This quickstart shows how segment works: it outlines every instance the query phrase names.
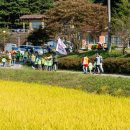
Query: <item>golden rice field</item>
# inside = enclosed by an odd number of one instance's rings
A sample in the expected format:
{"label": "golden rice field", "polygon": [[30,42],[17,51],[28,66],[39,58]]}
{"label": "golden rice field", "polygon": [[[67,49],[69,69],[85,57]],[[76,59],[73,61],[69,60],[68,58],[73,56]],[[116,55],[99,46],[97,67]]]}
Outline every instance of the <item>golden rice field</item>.
{"label": "golden rice field", "polygon": [[130,98],[123,98],[113,97],[105,95],[99,96],[101,95],[89,94],[78,90],[62,88],[54,86],[54,87],[35,84],[24,83],[20,82],[6,81],[0,81],[0,130],[130,130]]}

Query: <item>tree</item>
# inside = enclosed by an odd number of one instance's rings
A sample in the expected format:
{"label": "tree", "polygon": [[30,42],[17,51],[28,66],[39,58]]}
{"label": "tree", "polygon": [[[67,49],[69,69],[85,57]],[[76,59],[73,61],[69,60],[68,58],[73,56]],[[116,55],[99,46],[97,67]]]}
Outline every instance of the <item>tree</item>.
{"label": "tree", "polygon": [[6,42],[8,41],[9,37],[10,36],[8,32],[10,31],[6,28],[1,28],[0,31],[0,48],[3,50]]}
{"label": "tree", "polygon": [[119,3],[116,4],[117,8],[115,8],[113,12],[114,12],[112,19],[112,28],[113,34],[114,34],[120,38],[121,39],[121,43],[123,48],[123,50],[122,51],[124,55],[125,52],[125,48],[127,48],[129,42],[130,34],[130,2],[127,0],[120,0]]}
{"label": "tree", "polygon": [[[63,1],[59,1],[55,3],[55,7],[51,9],[46,12],[47,17],[47,21],[48,25],[47,26],[49,30],[50,30],[56,35],[60,34],[65,35],[69,38],[69,40],[73,41],[77,52],[77,48],[79,45],[79,40],[75,38],[77,37],[78,39],[78,34],[83,32],[83,31],[85,27],[85,31],[92,31],[93,33],[97,31],[101,32],[102,31],[104,30],[107,24],[107,11],[106,7],[103,6],[98,4],[92,4],[88,1],[84,0],[74,0],[68,1],[70,0],[67,0]],[[63,33],[67,32],[66,33],[66,34]]]}
{"label": "tree", "polygon": [[5,27],[9,26],[10,28],[13,27],[18,27],[15,25],[19,24],[20,25],[19,17],[22,15],[29,14],[41,14],[43,13],[50,8],[53,7],[53,0],[4,0],[4,1],[0,3],[0,21],[1,19],[0,25],[1,27]]}
{"label": "tree", "polygon": [[44,45],[45,42],[49,39],[49,35],[47,34],[49,34],[47,30],[46,29],[45,27],[43,30],[41,26],[40,28],[35,30],[31,33],[30,34],[28,37],[28,41],[32,42],[34,46],[35,45],[41,45],[39,46]]}

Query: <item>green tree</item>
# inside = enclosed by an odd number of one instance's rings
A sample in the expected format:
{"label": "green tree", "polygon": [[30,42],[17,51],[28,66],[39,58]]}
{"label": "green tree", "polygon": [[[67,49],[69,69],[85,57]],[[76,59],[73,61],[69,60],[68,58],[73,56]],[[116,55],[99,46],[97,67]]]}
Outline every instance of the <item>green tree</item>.
{"label": "green tree", "polygon": [[53,0],[4,0],[4,1],[0,3],[0,22],[1,20],[0,25],[2,27],[8,26],[11,27],[16,26],[17,23],[19,23],[20,25],[19,18],[21,15],[30,14],[41,14],[43,13],[50,8],[53,7]]}
{"label": "green tree", "polygon": [[49,34],[46,28],[42,29],[40,26],[40,28],[35,30],[31,33],[30,34],[28,38],[28,41],[32,42],[34,46],[35,45],[41,45],[39,46],[43,45],[44,45],[44,44],[49,38]]}
{"label": "green tree", "polygon": [[130,34],[130,2],[127,0],[120,0],[119,3],[116,4],[117,8],[116,8],[113,10],[114,14],[113,12],[112,23],[112,30],[113,34],[118,35],[116,36],[120,37],[123,49],[123,55],[125,51],[125,49],[127,46],[129,42]]}
{"label": "green tree", "polygon": [[3,51],[6,41],[7,42],[10,36],[9,31],[7,28],[0,28],[0,47]]}

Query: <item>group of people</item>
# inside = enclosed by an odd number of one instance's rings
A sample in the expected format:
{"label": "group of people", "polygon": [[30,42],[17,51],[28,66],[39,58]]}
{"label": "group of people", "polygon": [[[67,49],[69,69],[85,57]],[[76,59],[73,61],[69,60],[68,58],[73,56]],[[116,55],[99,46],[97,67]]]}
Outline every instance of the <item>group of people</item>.
{"label": "group of people", "polygon": [[96,56],[95,61],[94,59],[94,63],[93,64],[87,56],[83,58],[82,62],[83,70],[84,74],[90,73],[94,72],[92,73],[103,73],[104,71],[103,67],[102,63],[103,65],[103,60],[102,56],[97,53]]}
{"label": "group of people", "polygon": [[33,69],[39,69],[40,70],[41,69],[50,71],[55,70],[55,72],[58,68],[58,61],[57,54],[53,54],[53,55],[46,57],[48,56],[41,56],[43,57],[39,56],[35,56],[33,53],[30,58],[30,62],[32,66]]}
{"label": "group of people", "polygon": [[48,56],[37,55],[39,54],[30,53],[27,51],[26,51],[23,53],[22,53],[19,51],[15,52],[17,51],[13,51],[9,52],[6,52],[6,55],[8,56],[3,56],[2,59],[2,63],[4,68],[6,64],[8,61],[8,66],[11,66],[17,63],[21,63],[24,64],[29,63],[32,67],[34,69],[42,69],[50,71],[54,70],[56,71],[58,67],[58,60],[57,55],[58,54],[54,53],[51,55],[47,57]]}
{"label": "group of people", "polygon": [[13,51],[8,52],[7,50],[5,53],[1,53],[3,54],[2,61],[3,66],[4,68],[7,62],[9,67],[17,63],[22,62],[23,62],[24,58],[24,53],[22,53],[19,51],[17,51],[17,52],[13,50]]}
{"label": "group of people", "polygon": [[[3,56],[2,60],[3,66],[3,68],[8,60],[8,65],[10,66],[20,62],[24,64],[29,63],[30,63],[33,69],[44,70],[42,69],[50,71],[54,70],[56,71],[58,67],[58,58],[56,53],[51,54],[53,55],[47,56],[36,55],[32,53],[30,53],[27,51],[26,51],[23,53],[22,53],[19,51],[15,52],[17,51],[13,51],[11,52],[7,52],[7,55],[8,57]],[[82,62],[83,70],[84,74],[89,73],[102,73],[104,72],[102,62],[103,64],[103,60],[102,56],[97,53],[93,64],[91,60],[90,62],[90,60],[86,55],[83,59]]]}

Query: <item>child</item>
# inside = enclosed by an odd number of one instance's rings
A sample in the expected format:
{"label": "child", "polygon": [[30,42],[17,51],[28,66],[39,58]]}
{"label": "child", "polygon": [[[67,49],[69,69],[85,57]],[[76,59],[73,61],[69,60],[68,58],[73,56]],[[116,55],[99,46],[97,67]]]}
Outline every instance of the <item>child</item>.
{"label": "child", "polygon": [[53,60],[52,57],[49,57],[48,62],[48,71],[52,71]]}
{"label": "child", "polygon": [[87,56],[83,58],[82,62],[83,70],[84,74],[87,74],[88,68],[88,66],[89,60]]}
{"label": "child", "polygon": [[30,58],[31,58],[31,63],[33,69],[35,67],[35,63],[36,57],[33,53]]}
{"label": "child", "polygon": [[44,62],[44,70],[47,70],[48,66],[48,59],[49,58],[45,57]]}
{"label": "child", "polygon": [[44,69],[44,61],[45,61],[43,56],[42,59],[42,69]]}
{"label": "child", "polygon": [[38,57],[38,63],[37,61],[38,67],[39,71],[40,70],[42,66],[41,67],[42,63],[41,57]]}
{"label": "child", "polygon": [[12,58],[12,56],[10,52],[9,51],[8,56],[9,66],[11,66]]}
{"label": "child", "polygon": [[89,72],[92,73],[93,65],[90,61],[88,65],[89,69]]}
{"label": "child", "polygon": [[31,67],[34,69],[38,69],[38,57],[35,58],[34,66]]}
{"label": "child", "polygon": [[52,64],[53,70],[55,70],[56,71],[58,67],[58,60],[56,52],[53,56],[53,66]]}
{"label": "child", "polygon": [[20,60],[20,55],[21,57],[20,51],[17,51],[16,56],[16,62],[19,62]]}
{"label": "child", "polygon": [[28,53],[27,49],[24,53],[23,60],[24,58],[23,62],[24,60],[24,64],[27,62],[28,58]]}
{"label": "child", "polygon": [[93,69],[93,74],[96,73],[96,60],[94,60]]}
{"label": "child", "polygon": [[14,51],[12,54],[12,65],[14,65],[16,61],[16,53]]}
{"label": "child", "polygon": [[7,60],[4,56],[2,59],[3,67],[5,67],[5,62],[6,64]]}

